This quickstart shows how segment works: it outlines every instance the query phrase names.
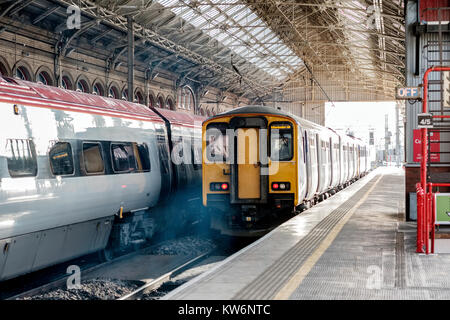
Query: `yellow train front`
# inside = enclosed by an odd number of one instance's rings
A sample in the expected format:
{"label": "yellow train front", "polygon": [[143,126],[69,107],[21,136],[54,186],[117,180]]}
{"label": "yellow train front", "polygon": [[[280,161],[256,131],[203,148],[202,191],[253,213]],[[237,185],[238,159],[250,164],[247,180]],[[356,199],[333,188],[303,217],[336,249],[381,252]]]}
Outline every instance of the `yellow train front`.
{"label": "yellow train front", "polygon": [[299,203],[298,186],[298,169],[297,159],[299,150],[297,143],[297,126],[295,120],[286,113],[272,108],[257,106],[249,106],[232,110],[213,117],[204,122],[202,127],[203,137],[203,204],[207,207],[211,221],[211,228],[217,230],[226,235],[237,236],[256,236],[268,231],[275,226],[276,222],[290,214]]}

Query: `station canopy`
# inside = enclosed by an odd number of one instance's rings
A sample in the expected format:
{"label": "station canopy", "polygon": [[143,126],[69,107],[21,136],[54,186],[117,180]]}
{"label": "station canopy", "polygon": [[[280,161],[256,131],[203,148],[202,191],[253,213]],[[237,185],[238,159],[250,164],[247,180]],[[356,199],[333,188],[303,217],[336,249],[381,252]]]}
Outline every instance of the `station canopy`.
{"label": "station canopy", "polygon": [[86,42],[112,50],[114,62],[121,62],[125,56],[127,21],[131,16],[134,22],[136,39],[136,66],[146,65],[151,69],[162,67],[180,75],[181,80],[190,79],[199,83],[204,87],[213,86],[253,99],[270,99],[277,90],[281,91],[294,82],[300,91],[314,86],[319,87],[326,100],[342,99],[335,89],[348,93],[353,90],[370,91],[381,97],[393,98],[395,87],[404,83],[405,37],[403,0],[301,0],[101,0],[37,0],[32,1],[7,1],[1,5],[5,15],[26,7],[39,19],[43,16],[49,19],[59,19],[54,23],[65,24],[61,10],[57,15],[55,3],[62,6],[77,5],[82,9],[82,29],[74,34],[64,31],[71,44],[66,45],[69,53],[75,37],[85,37],[89,41],[78,41],[81,47]]}
{"label": "station canopy", "polygon": [[364,90],[374,90],[389,97],[393,96],[395,87],[404,83],[404,5],[402,0],[381,1],[335,0],[280,1],[274,0],[162,0],[147,1],[132,0],[128,1],[100,1],[101,5],[123,15],[133,14],[136,23],[149,28],[222,66],[236,75],[225,77],[232,91],[239,91],[245,88],[242,93],[262,96],[302,75],[308,74],[325,91],[330,79],[336,80],[334,85],[346,86],[349,91],[359,84],[365,84]]}

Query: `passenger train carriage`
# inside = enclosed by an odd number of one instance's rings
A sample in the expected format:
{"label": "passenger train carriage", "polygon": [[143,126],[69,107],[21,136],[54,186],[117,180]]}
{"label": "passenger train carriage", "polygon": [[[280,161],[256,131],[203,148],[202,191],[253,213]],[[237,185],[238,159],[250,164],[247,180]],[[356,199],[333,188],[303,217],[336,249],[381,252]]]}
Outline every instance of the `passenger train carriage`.
{"label": "passenger train carriage", "polygon": [[[159,222],[168,223],[163,210],[151,211],[157,204],[170,208],[171,202],[193,212],[188,206],[201,206],[201,122],[203,118],[168,110],[150,109],[142,105],[13,79],[0,77],[0,280],[4,280],[60,262],[97,251],[109,253],[105,248],[120,249],[127,248],[152,237]],[[180,141],[188,145],[190,151],[183,156],[193,157],[193,161],[176,164],[171,160],[172,151]]]}
{"label": "passenger train carriage", "polygon": [[241,236],[258,235],[274,227],[278,218],[297,209],[303,209],[319,201],[341,189],[353,181],[366,174],[368,170],[367,148],[361,140],[342,134],[287,113],[273,108],[260,106],[248,106],[235,109],[210,118],[203,123],[203,203],[209,210],[211,218],[211,227],[226,235]]}

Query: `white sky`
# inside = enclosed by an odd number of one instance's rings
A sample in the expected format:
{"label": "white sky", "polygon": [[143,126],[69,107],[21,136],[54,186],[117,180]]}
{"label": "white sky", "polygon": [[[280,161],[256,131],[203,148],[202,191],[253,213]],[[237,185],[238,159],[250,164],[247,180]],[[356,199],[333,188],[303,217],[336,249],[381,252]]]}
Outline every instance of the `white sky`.
{"label": "white sky", "polygon": [[360,138],[368,143],[369,139],[369,129],[374,128],[375,145],[382,144],[384,149],[385,125],[385,115],[388,114],[389,131],[392,133],[391,139],[391,143],[395,143],[395,107],[396,101],[390,102],[334,102],[335,107],[330,103],[325,103],[325,126],[335,129],[341,129],[345,132],[349,129],[354,132],[355,136]]}

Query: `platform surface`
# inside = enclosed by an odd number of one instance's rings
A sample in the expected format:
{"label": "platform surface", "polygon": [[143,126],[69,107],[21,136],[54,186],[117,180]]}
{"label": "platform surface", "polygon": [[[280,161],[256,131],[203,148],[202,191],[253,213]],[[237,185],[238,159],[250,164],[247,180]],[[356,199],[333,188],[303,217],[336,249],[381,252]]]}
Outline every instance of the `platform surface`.
{"label": "platform surface", "polygon": [[415,253],[415,223],[404,222],[404,177],[402,168],[379,168],[329,199],[293,218],[254,243],[226,259],[214,268],[172,291],[165,299],[222,299],[226,300],[257,299],[450,299],[450,254],[420,255]]}

